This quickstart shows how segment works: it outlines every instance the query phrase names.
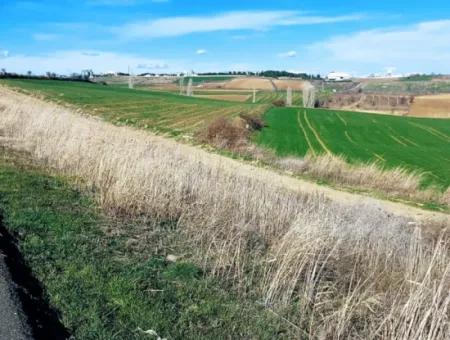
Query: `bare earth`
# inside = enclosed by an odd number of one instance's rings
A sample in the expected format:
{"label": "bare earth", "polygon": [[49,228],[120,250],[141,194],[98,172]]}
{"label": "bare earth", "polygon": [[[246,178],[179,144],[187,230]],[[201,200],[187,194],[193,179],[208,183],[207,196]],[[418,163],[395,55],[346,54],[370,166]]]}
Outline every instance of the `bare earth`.
{"label": "bare earth", "polygon": [[[258,178],[269,185],[309,194],[318,194],[338,203],[348,205],[357,205],[365,203],[378,206],[379,208],[396,215],[407,217],[418,220],[437,220],[450,225],[450,214],[425,210],[404,204],[370,197],[360,194],[341,191],[331,188],[319,185],[315,183],[295,178],[286,174],[279,173],[273,170],[259,167],[223,156],[208,152],[197,147],[178,143],[171,139],[153,135],[150,136],[157,142],[171,144],[176,144],[178,148],[182,149],[183,153],[207,159],[211,162],[220,164],[222,168],[228,172],[233,173],[237,171],[241,174],[246,176]],[[19,103],[25,103],[31,99],[27,96],[0,86],[0,106],[15,106]],[[44,107],[54,107],[56,106],[39,100],[33,99],[31,102],[35,105],[41,105]],[[61,110],[67,110],[67,108],[61,108]]]}
{"label": "bare earth", "polygon": [[410,111],[408,115],[413,116],[421,117],[446,118],[450,118],[450,94],[438,94],[440,95],[419,96],[415,98],[414,102],[411,106]]}

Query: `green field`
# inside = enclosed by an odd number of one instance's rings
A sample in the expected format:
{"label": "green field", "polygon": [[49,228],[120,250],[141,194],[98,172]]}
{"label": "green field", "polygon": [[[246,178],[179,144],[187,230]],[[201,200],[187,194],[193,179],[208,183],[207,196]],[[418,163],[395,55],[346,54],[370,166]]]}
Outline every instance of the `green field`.
{"label": "green field", "polygon": [[[425,173],[426,184],[435,184],[447,188],[450,184],[450,120],[401,117],[385,115],[314,109],[305,110],[296,108],[273,108],[266,112],[265,117],[268,126],[254,138],[258,143],[273,149],[280,155],[295,155],[304,156],[308,151],[317,154],[327,151],[345,156],[350,162],[363,161],[376,161],[388,167],[399,166]],[[92,114],[96,114],[116,124],[123,124],[167,132],[174,134],[192,132],[202,127],[217,116],[233,117],[243,113],[264,113],[274,100],[284,98],[285,92],[259,92],[257,98],[260,104],[241,103],[199,98],[191,98],[171,93],[135,90],[87,83],[43,80],[4,80],[0,82],[30,92],[39,94],[54,101],[72,104]],[[300,93],[294,93],[294,99],[301,102]],[[234,91],[223,91],[231,95]]]}
{"label": "green field", "polygon": [[[213,96],[218,95],[248,95],[247,103],[253,103],[253,91],[247,90],[209,90],[195,89],[194,92],[195,95]],[[271,104],[277,100],[286,100],[286,91],[263,91],[261,90],[256,92],[256,104]],[[302,106],[302,93],[299,91],[293,91],[293,106]]]}
{"label": "green field", "polygon": [[191,79],[192,79],[193,84],[196,85],[209,82],[222,82],[231,80],[237,77],[232,76],[220,75],[219,75],[215,76],[200,76],[190,77],[186,77],[185,76],[184,81],[186,85],[190,78]]}
{"label": "green field", "polygon": [[57,81],[51,80],[2,80],[0,82],[29,92],[41,95],[50,100],[71,104],[82,108],[92,114],[96,114],[116,124],[124,124],[150,128],[173,133],[191,132],[202,127],[210,121],[219,116],[233,117],[243,113],[262,113],[267,109],[265,105],[238,103],[216,100],[187,97],[159,91],[150,91],[132,90],[125,88],[80,82]]}
{"label": "green field", "polygon": [[414,118],[384,115],[315,109],[273,108],[264,115],[268,126],[254,138],[258,143],[273,149],[280,155],[286,156],[291,155],[303,156],[308,152],[319,154],[328,152],[345,156],[350,162],[361,161],[377,161],[388,167],[401,166],[406,168],[425,172],[426,184],[436,184],[444,188],[450,186],[450,120]]}

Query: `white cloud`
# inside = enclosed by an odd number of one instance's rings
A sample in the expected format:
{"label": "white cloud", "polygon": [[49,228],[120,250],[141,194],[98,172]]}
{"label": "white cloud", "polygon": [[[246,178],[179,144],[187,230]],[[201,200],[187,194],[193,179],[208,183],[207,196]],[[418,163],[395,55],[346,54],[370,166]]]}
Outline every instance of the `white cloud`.
{"label": "white cloud", "polygon": [[366,72],[380,70],[387,65],[396,65],[398,72],[408,72],[420,70],[420,72],[450,72],[450,20],[441,20],[420,23],[410,26],[364,31],[344,36],[338,36],[310,46],[309,50],[312,61],[321,61],[325,64],[334,64],[336,68],[352,68]]}
{"label": "white cloud", "polygon": [[127,54],[120,54],[112,52],[96,51],[61,51],[45,55],[13,55],[8,58],[0,59],[0,68],[4,68],[12,72],[24,73],[30,70],[35,74],[42,74],[48,71],[64,74],[69,74],[75,72],[79,72],[84,69],[92,69],[96,72],[106,72],[111,70],[118,71],[127,71],[128,65],[134,69],[138,68],[144,70],[149,71],[169,68],[169,63],[164,60],[153,59]]}
{"label": "white cloud", "polygon": [[297,56],[297,52],[295,51],[289,51],[287,52],[281,53],[280,52],[279,57],[284,58],[292,58]]}
{"label": "white cloud", "polygon": [[277,26],[306,25],[333,23],[348,21],[358,20],[362,17],[358,15],[334,16],[329,17],[325,16],[315,16],[303,15],[297,11],[236,11],[215,15],[201,16],[170,17],[138,22],[130,23],[114,29],[117,34],[125,38],[146,38],[169,37],[180,36],[194,33],[233,30],[262,30]]}
{"label": "white cloud", "polygon": [[207,53],[208,52],[204,49],[198,49],[196,52],[197,55],[203,55]]}
{"label": "white cloud", "polygon": [[0,48],[0,58],[8,58],[9,56],[9,51],[7,50],[1,50]]}

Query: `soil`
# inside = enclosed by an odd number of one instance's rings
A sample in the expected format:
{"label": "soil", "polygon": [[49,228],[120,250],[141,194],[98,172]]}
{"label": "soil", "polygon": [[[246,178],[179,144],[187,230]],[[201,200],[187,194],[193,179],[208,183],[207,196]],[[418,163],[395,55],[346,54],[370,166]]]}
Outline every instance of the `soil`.
{"label": "soil", "polygon": [[450,94],[442,94],[438,95],[421,96],[415,97],[414,101],[410,108],[409,116],[423,117],[436,118],[450,118]]}

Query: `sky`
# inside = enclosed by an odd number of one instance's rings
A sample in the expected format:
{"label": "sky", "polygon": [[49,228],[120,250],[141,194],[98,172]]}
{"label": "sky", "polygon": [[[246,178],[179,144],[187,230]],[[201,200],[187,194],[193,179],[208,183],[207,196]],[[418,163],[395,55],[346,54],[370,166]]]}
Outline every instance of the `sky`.
{"label": "sky", "polygon": [[218,1],[196,0],[30,0],[26,1],[0,0],[0,67],[12,72],[41,74],[48,71],[66,74],[92,68],[94,72],[125,71],[131,66],[134,73],[154,72],[158,73],[194,71],[199,72],[224,71],[255,71],[271,69],[323,74],[333,71],[347,72],[355,75],[382,74],[391,69],[398,74],[423,73],[450,73],[450,0],[413,1],[397,0],[358,1],[282,0],[236,0]]}

